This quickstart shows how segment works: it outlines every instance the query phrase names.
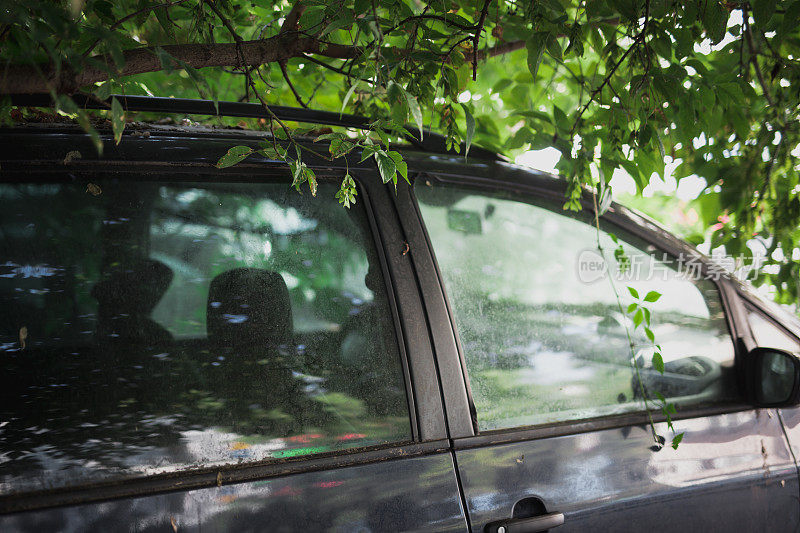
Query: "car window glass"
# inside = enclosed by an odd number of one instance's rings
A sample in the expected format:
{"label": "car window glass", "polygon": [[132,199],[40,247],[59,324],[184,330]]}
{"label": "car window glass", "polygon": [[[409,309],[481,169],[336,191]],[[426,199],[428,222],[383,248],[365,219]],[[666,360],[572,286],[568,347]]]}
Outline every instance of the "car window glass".
{"label": "car window glass", "polygon": [[224,184],[209,176],[197,183],[129,182],[97,176],[90,184],[73,180],[0,185],[0,222],[2,317],[0,350],[4,371],[0,380],[0,493],[46,488],[116,476],[158,473],[184,468],[285,458],[410,439],[410,423],[403,376],[384,280],[362,203],[345,210],[335,201],[336,186],[321,182],[316,197],[298,194],[284,183]]}
{"label": "car window glass", "polygon": [[[636,382],[624,322],[632,326],[630,316],[619,311],[614,291],[597,260],[597,234],[593,225],[554,206],[525,203],[504,194],[486,194],[456,187],[418,184],[415,189],[451,304],[465,359],[480,429],[486,430],[590,418],[642,409],[641,389]],[[652,312],[651,326],[666,365],[662,376],[650,364],[654,348],[641,327],[634,330],[632,339],[645,390],[651,398],[658,392],[684,406],[723,401],[735,394],[733,382],[733,347],[715,284],[706,280],[695,281],[679,275],[673,263],[653,259],[647,246],[616,231],[629,262],[628,280],[616,282],[625,308],[632,300],[625,286],[631,286],[642,296],[653,290],[662,293],[659,301],[647,305]],[[617,245],[604,229],[600,238],[605,250],[613,251]],[[579,270],[580,262],[593,264],[598,268]],[[608,260],[616,267],[612,253]]]}
{"label": "car window glass", "polygon": [[758,346],[771,348],[775,348],[793,352],[800,352],[800,343],[793,337],[786,333],[767,319],[759,312],[746,305],[748,321],[755,340]]}

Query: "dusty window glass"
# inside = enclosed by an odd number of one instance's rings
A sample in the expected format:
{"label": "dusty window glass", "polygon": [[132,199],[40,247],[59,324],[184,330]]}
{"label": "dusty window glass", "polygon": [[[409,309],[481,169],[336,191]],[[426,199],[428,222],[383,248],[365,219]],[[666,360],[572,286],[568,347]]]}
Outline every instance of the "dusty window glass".
{"label": "dusty window glass", "polygon": [[[652,345],[640,328],[634,332],[635,355],[632,359],[623,323],[632,321],[626,313],[620,313],[614,292],[601,268],[579,270],[581,261],[597,265],[597,232],[591,223],[554,205],[524,203],[510,196],[417,182],[415,192],[443,277],[463,349],[480,430],[486,430],[567,421],[642,410],[641,389],[634,376],[634,360],[641,368],[642,384],[650,397],[658,392],[684,406],[728,400],[735,392],[733,369],[734,350],[716,287],[710,280],[692,281],[677,273],[674,263],[654,259],[648,247],[616,231],[630,262],[629,280],[617,283],[625,310],[631,299],[625,286],[634,287],[641,296],[653,290],[663,294],[657,302],[648,305],[652,312],[651,324],[665,363],[664,376],[651,367]],[[599,238],[607,251],[617,247],[605,229]],[[608,254],[613,270],[617,266],[612,254]]]}
{"label": "dusty window glass", "polygon": [[800,352],[800,343],[793,337],[786,333],[767,319],[758,311],[752,308],[746,305],[748,321],[755,340],[758,346],[771,348],[775,348],[793,352]]}
{"label": "dusty window glass", "polygon": [[196,183],[132,182],[96,177],[89,183],[71,179],[50,183],[0,184],[0,292],[3,300],[0,341],[0,493],[47,488],[104,478],[304,455],[410,439],[410,422],[398,350],[384,283],[365,214],[359,204],[348,210],[336,204],[334,186],[321,182],[316,198],[290,190],[286,183],[222,184],[211,175]]}

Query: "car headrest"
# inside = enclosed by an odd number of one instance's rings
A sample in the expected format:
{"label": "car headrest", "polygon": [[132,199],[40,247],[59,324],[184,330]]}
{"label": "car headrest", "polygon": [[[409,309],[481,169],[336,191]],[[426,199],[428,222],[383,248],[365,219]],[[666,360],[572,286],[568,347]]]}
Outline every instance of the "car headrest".
{"label": "car headrest", "polygon": [[92,296],[97,300],[100,307],[100,315],[104,316],[110,314],[117,315],[121,314],[134,315],[149,315],[167,290],[173,278],[173,271],[164,264],[155,260],[143,260],[129,268],[113,272],[105,279],[94,286],[91,292]]}
{"label": "car headrest", "polygon": [[282,277],[276,272],[255,268],[237,268],[225,272],[215,277],[210,284],[207,308],[207,330],[209,341],[228,346],[255,345],[277,345],[289,342],[293,334],[293,319],[289,291]]}

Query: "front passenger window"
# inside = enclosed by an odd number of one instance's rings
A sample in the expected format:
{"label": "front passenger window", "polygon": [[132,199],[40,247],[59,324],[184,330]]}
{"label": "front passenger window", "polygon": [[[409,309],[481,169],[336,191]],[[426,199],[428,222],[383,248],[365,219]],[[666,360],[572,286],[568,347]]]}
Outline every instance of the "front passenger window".
{"label": "front passenger window", "polygon": [[[480,431],[585,419],[642,410],[642,389],[634,376],[634,363],[641,366],[642,385],[650,398],[658,392],[684,406],[724,402],[736,395],[733,374],[734,350],[716,286],[711,281],[690,279],[679,274],[674,264],[655,260],[648,246],[616,230],[631,264],[628,279],[615,281],[625,309],[631,300],[626,286],[631,286],[642,296],[653,290],[662,294],[658,301],[647,305],[652,311],[651,326],[666,364],[663,376],[650,366],[654,346],[640,328],[634,330],[630,315],[620,313],[614,290],[601,270],[579,269],[581,262],[597,260],[597,233],[587,213],[571,214],[544,202],[525,202],[506,194],[484,193],[464,188],[425,184],[418,181],[415,192],[440,268],[462,345]],[[613,270],[618,268],[612,252],[616,246],[605,227],[599,236]],[[635,357],[631,358],[625,324],[632,331]]]}

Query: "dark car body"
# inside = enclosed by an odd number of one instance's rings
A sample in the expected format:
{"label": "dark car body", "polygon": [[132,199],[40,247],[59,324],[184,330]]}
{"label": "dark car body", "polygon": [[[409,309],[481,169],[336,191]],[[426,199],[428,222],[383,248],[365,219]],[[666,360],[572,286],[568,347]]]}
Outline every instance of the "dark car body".
{"label": "dark car body", "polygon": [[[48,483],[48,465],[38,465],[33,478],[15,486],[17,477],[4,477],[0,497],[0,531],[98,530],[174,531],[496,531],[502,521],[564,514],[559,531],[613,530],[618,531],[795,531],[800,525],[800,485],[795,457],[800,449],[800,408],[760,409],[740,399],[682,408],[673,416],[675,431],[685,433],[679,448],[654,449],[647,414],[641,410],[498,429],[481,429],[481,408],[476,409],[453,301],[413,185],[384,186],[371,160],[347,166],[359,189],[356,208],[363,210],[382,272],[400,359],[410,427],[407,438],[376,444],[320,450],[309,454],[250,458],[115,475]],[[257,146],[264,136],[247,132],[184,127],[129,126],[119,146],[104,132],[105,152],[98,157],[89,137],[71,125],[36,124],[0,129],[0,177],[3,183],[74,182],[83,194],[87,183],[127,183],[133,188],[138,181],[196,182],[199,177],[221,183],[291,182],[286,165],[254,156],[231,168],[219,170],[213,166],[232,145]],[[402,149],[412,183],[459,187],[538,202],[564,203],[564,181],[491,158]],[[747,315],[755,312],[793,343],[800,333],[795,323],[775,314],[739,283],[723,277],[714,281],[736,356],[732,372],[742,387],[742,359],[757,343]],[[641,216],[614,203],[601,219],[657,252],[692,255],[707,268],[709,263],[692,248]],[[346,163],[308,158],[321,183],[342,181]],[[7,391],[2,399],[10,413],[21,396]],[[659,432],[668,434],[662,414],[653,413]],[[12,370],[10,355],[0,353],[6,374]],[[591,195],[582,199],[585,212],[593,212]],[[325,145],[308,143],[310,147],[324,152]],[[9,464],[0,460],[0,476]],[[9,384],[21,377],[7,374]],[[92,391],[76,391],[83,399]],[[535,524],[525,531],[543,530]]]}

